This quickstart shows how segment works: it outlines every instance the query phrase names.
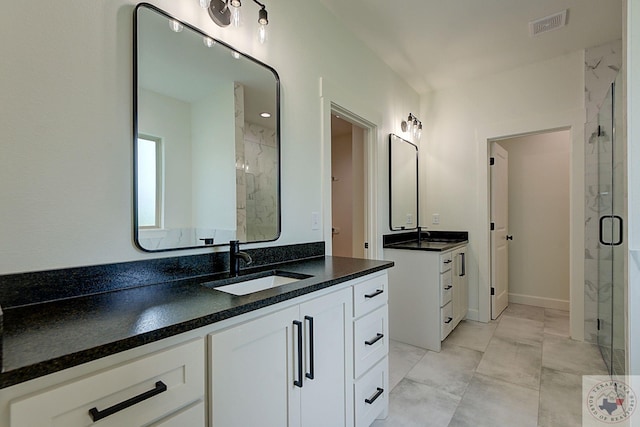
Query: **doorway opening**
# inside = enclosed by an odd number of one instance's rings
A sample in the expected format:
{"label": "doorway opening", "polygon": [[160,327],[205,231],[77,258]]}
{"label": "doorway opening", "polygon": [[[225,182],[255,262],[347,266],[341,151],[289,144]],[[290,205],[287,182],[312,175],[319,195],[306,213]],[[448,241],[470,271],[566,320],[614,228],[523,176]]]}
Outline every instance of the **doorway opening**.
{"label": "doorway opening", "polygon": [[[502,149],[502,166],[498,166],[497,156],[492,167],[490,198],[492,230],[491,235],[491,256],[492,318],[496,318],[509,302],[569,311],[570,305],[570,252],[571,242],[570,229],[571,130],[562,129],[493,140],[490,145]],[[494,174],[494,168],[506,167],[502,174]]]}
{"label": "doorway opening", "polygon": [[332,112],[331,117],[331,207],[332,255],[359,258],[366,258],[368,246],[367,237],[367,176],[366,129],[347,120],[339,114]]}

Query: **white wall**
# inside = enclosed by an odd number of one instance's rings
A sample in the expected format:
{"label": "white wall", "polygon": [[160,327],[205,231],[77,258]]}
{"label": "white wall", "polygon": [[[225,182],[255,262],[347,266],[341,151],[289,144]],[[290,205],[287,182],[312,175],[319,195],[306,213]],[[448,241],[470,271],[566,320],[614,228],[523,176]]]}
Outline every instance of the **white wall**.
{"label": "white wall", "polygon": [[[571,127],[571,262],[572,336],[581,340],[582,332],[583,290],[583,218],[584,174],[583,170],[584,80],[584,52],[574,52],[553,59],[512,70],[450,89],[427,94],[422,97],[421,116],[426,123],[421,145],[421,152],[426,178],[422,185],[421,222],[433,229],[454,230],[470,230],[469,282],[469,317],[485,321],[489,319],[489,228],[487,140],[539,131]],[[440,226],[431,225],[431,213],[440,213]]]}
{"label": "white wall", "polygon": [[[0,127],[3,136],[0,151],[0,274],[123,261],[154,257],[207,252],[211,249],[155,254],[141,253],[132,244],[132,39],[133,0],[88,1],[70,0],[63,2],[8,2],[3,5],[3,23],[0,27],[0,94]],[[275,245],[323,240],[326,218],[320,230],[311,230],[311,212],[323,212],[323,150],[321,116],[320,79],[343,97],[358,100],[375,119],[379,164],[378,233],[387,231],[386,167],[386,134],[399,131],[400,121],[419,106],[419,96],[331,15],[317,0],[280,0],[269,3],[269,42],[261,46],[257,41],[257,8],[250,2],[245,3],[245,26],[238,29],[219,29],[194,0],[156,0],[152,3],[276,68],[282,82],[282,235]]]}
{"label": "white wall", "polygon": [[164,182],[163,201],[164,207],[163,228],[171,229],[176,228],[191,227],[192,221],[192,193],[182,189],[192,187],[192,128],[191,121],[192,107],[189,103],[148,90],[141,89],[139,93],[139,104],[141,108],[141,113],[138,118],[138,130],[140,134],[155,137],[161,139],[164,175]]}
{"label": "white wall", "polygon": [[500,145],[507,150],[509,158],[508,189],[508,208],[509,234],[515,236],[509,244],[509,301],[543,307],[568,310],[570,293],[569,280],[569,218],[570,132],[565,130],[525,136],[498,141]]}

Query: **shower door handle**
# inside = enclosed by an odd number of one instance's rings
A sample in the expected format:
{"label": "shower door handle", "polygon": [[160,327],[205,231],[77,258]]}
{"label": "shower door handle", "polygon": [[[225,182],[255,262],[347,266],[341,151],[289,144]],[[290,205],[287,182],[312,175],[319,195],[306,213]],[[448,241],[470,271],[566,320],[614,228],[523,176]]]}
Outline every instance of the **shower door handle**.
{"label": "shower door handle", "polygon": [[[599,240],[602,245],[606,245],[617,246],[623,243],[623,220],[621,216],[615,215],[607,215],[600,217],[599,223]],[[616,220],[618,223],[618,238],[615,242],[611,241],[608,242],[604,240],[604,221],[607,219]]]}

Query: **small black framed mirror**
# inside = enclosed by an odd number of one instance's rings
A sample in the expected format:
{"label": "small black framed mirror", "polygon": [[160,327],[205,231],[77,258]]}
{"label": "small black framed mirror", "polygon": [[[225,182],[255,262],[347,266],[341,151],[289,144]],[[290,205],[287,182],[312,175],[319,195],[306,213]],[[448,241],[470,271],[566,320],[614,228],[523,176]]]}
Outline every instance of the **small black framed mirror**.
{"label": "small black framed mirror", "polygon": [[419,198],[418,187],[418,146],[394,134],[389,135],[389,206],[390,230],[407,230],[418,229],[418,202]]}

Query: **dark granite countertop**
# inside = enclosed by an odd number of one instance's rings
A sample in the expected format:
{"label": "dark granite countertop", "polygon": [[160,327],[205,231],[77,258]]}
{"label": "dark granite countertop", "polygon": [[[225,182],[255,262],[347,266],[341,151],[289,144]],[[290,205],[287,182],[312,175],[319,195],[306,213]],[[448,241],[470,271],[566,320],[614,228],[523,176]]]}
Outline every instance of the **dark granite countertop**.
{"label": "dark granite countertop", "polygon": [[0,389],[109,355],[188,331],[306,294],[391,267],[393,262],[323,256],[314,258],[271,265],[244,271],[250,273],[260,270],[276,269],[313,276],[299,281],[244,296],[236,296],[202,285],[204,282],[225,278],[225,274],[208,275],[116,290],[94,294],[3,308],[2,369],[0,376]]}
{"label": "dark granite countertop", "polygon": [[417,231],[408,232],[385,235],[383,237],[383,248],[429,251],[443,252],[468,243],[468,232],[460,231],[422,231],[419,241]]}

